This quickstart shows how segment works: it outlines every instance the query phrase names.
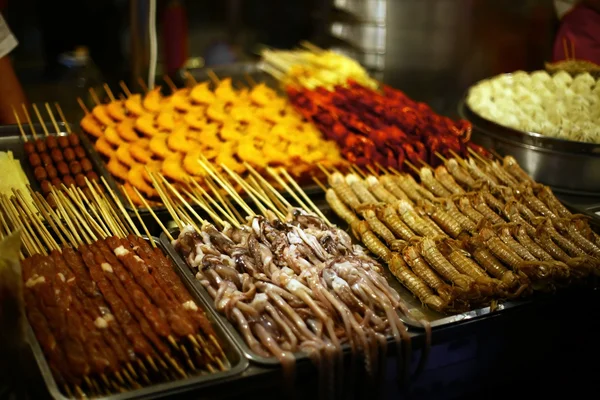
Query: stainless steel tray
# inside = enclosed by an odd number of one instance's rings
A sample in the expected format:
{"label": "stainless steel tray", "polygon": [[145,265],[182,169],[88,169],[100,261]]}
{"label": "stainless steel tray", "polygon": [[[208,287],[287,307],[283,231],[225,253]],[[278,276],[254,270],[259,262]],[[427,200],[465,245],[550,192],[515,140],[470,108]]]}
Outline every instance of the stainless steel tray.
{"label": "stainless steel tray", "polygon": [[[198,303],[202,305],[210,322],[213,326],[218,339],[230,364],[230,370],[211,374],[195,376],[168,382],[160,383],[134,390],[102,397],[108,400],[121,400],[134,398],[139,399],[147,399],[165,396],[172,396],[211,385],[222,379],[242,373],[249,365],[248,361],[243,355],[232,338],[219,322],[210,308],[206,306],[186,277],[182,276],[180,268],[175,268],[189,292]],[[69,400],[60,390],[52,374],[48,364],[31,326],[27,323],[27,333],[32,352],[50,395],[57,400]],[[169,254],[164,248],[158,238],[154,238],[155,242],[159,245],[168,258]]]}
{"label": "stainless steel tray", "polygon": [[[422,327],[417,321],[423,319],[429,321],[432,328],[444,327],[454,324],[493,315],[528,304],[532,303],[532,299],[509,301],[501,304],[493,311],[488,307],[477,309],[456,315],[446,315],[438,313],[422,305],[420,301],[409,292],[391,273],[388,268],[383,267],[384,275],[391,287],[397,291],[406,304],[414,320],[401,317],[402,321],[412,330],[422,331]],[[204,300],[205,305],[215,313],[216,317],[229,332],[249,360],[256,363],[268,366],[275,366],[280,363],[276,358],[259,356],[249,348],[235,326],[214,308],[214,301],[206,290],[195,277],[191,269],[174,248],[167,236],[163,233],[160,237],[161,243],[169,255],[174,259],[182,274],[197,291],[199,296]],[[329,220],[335,223],[335,217],[329,208],[316,203]],[[307,360],[306,354],[300,352],[295,354],[297,360]],[[171,229],[170,233],[175,239],[180,231]],[[388,338],[388,344],[393,343],[393,337]],[[344,350],[349,350],[349,346],[345,346]]]}
{"label": "stainless steel tray", "polygon": [[470,121],[473,125],[472,141],[483,146],[496,150],[500,155],[511,155],[516,159],[525,171],[537,181],[552,187],[556,191],[568,194],[586,196],[600,196],[600,145],[577,142],[553,138],[534,133],[521,131],[506,127],[485,119],[469,108],[464,98],[459,104],[458,111],[461,117]]}

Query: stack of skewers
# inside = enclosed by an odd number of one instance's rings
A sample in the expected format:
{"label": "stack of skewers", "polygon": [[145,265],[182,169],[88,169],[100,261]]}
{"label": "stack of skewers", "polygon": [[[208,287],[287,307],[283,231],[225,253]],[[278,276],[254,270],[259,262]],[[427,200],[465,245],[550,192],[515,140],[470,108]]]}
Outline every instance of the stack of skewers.
{"label": "stack of skewers", "polygon": [[213,90],[210,82],[194,83],[191,88],[178,89],[167,79],[172,91],[171,96],[162,96],[160,86],[143,95],[133,94],[122,84],[126,99],[116,99],[110,89],[104,86],[110,102],[103,105],[95,94],[96,106],[89,112],[81,102],[86,114],[80,126],[96,140],[95,149],[106,158],[108,171],[120,181],[125,183],[125,189],[139,206],[141,199],[133,194],[135,187],[147,200],[158,200],[158,195],[153,188],[147,171],[160,172],[173,183],[187,181],[189,177],[203,185],[206,174],[197,162],[201,155],[218,165],[224,164],[238,173],[246,173],[248,164],[261,171],[270,166],[283,166],[299,180],[319,171],[313,166],[318,162],[338,167],[342,161],[335,142],[325,140],[312,124],[303,120],[286,99],[264,85],[250,80],[251,87],[234,88],[231,78],[220,80],[213,74]]}
{"label": "stack of skewers", "polygon": [[418,165],[421,160],[435,166],[440,162],[435,156],[436,151],[449,158],[451,150],[465,156],[469,147],[487,156],[485,150],[469,142],[472,125],[466,120],[455,121],[434,112],[427,104],[414,101],[400,91],[374,81],[351,59],[309,45],[309,50],[289,52],[266,51],[264,55],[266,65],[264,69],[285,84],[288,96],[298,111],[308,120],[312,121],[327,138],[336,142],[345,158],[352,163],[362,166],[371,165],[375,162],[400,170],[404,168],[404,159]]}
{"label": "stack of skewers", "polygon": [[[203,219],[183,198],[182,194],[160,174],[153,174],[155,187],[179,228],[175,234],[163,228],[166,235],[214,301],[214,307],[235,326],[252,352],[261,357],[277,357],[289,378],[294,370],[296,352],[304,352],[319,367],[322,390],[332,390],[342,383],[342,351],[348,347],[355,356],[364,356],[366,371],[373,376],[383,376],[385,369],[385,356],[388,340],[394,340],[398,346],[398,373],[408,377],[410,357],[410,337],[400,317],[411,320],[403,301],[382,275],[382,266],[366,254],[362,247],[353,244],[345,232],[331,224],[285,170],[271,170],[273,177],[301,207],[295,207],[254,170],[252,180],[248,182],[222,164],[224,175],[208,163],[202,163],[205,169],[243,211],[245,217],[205,201],[204,207],[213,222]],[[240,185],[259,211],[258,216],[236,191],[233,184]],[[429,325],[424,321],[420,321],[429,334]],[[424,355],[419,369],[424,365]]]}
{"label": "stack of skewers", "polygon": [[57,207],[52,208],[39,193],[31,192],[35,204],[32,208],[19,190],[10,199],[6,196],[0,196],[0,236],[19,230],[23,241],[22,263],[25,305],[27,316],[55,379],[63,393],[69,396],[86,397],[122,392],[161,382],[229,369],[229,364],[209,320],[183,284],[170,261],[152,239],[143,240],[138,229],[111,191],[113,202],[100,194],[98,184],[86,180],[87,188],[92,195],[90,200],[79,187],[51,188]]}
{"label": "stack of skewers", "polygon": [[549,188],[533,181],[510,156],[498,161],[486,160],[473,151],[467,161],[458,156],[448,159],[438,155],[445,164],[434,169],[426,165],[419,169],[408,163],[420,177],[420,184],[410,175],[380,166],[379,172],[369,166],[369,173],[355,166],[353,173],[344,175],[336,171],[326,171],[330,188],[322,186],[331,209],[350,225],[355,236],[387,265],[396,278],[426,305],[439,312],[459,312],[487,305],[496,305],[498,301],[526,295],[534,289],[547,290],[584,280],[587,276],[600,274],[600,237],[592,231],[585,217],[574,215],[559,202]]}

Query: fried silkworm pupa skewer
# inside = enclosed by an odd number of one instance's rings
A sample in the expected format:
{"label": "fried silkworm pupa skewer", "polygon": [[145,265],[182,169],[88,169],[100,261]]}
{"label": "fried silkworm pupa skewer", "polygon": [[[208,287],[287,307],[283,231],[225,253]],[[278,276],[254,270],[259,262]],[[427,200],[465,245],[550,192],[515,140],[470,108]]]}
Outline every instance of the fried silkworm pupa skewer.
{"label": "fried silkworm pupa skewer", "polygon": [[413,272],[423,280],[430,288],[434,289],[443,300],[448,303],[454,300],[454,293],[451,287],[440,278],[429,266],[421,256],[415,246],[407,246],[402,253],[404,259],[411,268]]}
{"label": "fried silkworm pupa skewer", "polygon": [[375,233],[387,243],[388,245],[395,241],[395,237],[391,230],[386,227],[384,223],[379,220],[376,214],[375,206],[371,205],[365,205],[367,206],[362,206],[357,210],[361,215],[368,223],[373,232]]}
{"label": "fried silkworm pupa skewer", "polygon": [[348,206],[352,209],[356,209],[361,205],[361,201],[359,199],[354,193],[352,189],[346,182],[343,175],[339,172],[335,172],[328,177],[328,182],[342,202]]}

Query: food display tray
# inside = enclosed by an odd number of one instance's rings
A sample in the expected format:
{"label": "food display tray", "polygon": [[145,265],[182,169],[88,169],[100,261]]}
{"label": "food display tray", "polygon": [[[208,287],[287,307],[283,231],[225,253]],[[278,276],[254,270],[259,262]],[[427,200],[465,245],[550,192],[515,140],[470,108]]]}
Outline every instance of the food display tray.
{"label": "food display tray", "polygon": [[[209,374],[199,375],[173,381],[154,384],[149,386],[103,397],[108,400],[121,400],[134,398],[139,399],[147,399],[165,396],[173,396],[208,386],[226,378],[240,374],[248,367],[249,363],[231,337],[210,308],[206,307],[204,302],[198,295],[195,289],[181,273],[180,268],[174,268],[180,276],[184,284],[196,302],[202,306],[215,331],[218,340],[226,356],[230,366],[230,370]],[[34,357],[50,395],[57,400],[69,400],[60,390],[54,378],[40,345],[28,321],[26,327],[28,339]],[[158,238],[154,238],[155,242],[165,251]]]}
{"label": "food display tray", "polygon": [[[428,320],[432,328],[444,327],[454,324],[482,318],[494,315],[532,303],[532,298],[504,302],[492,310],[489,306],[454,315],[447,315],[436,312],[427,308],[394,278],[388,268],[384,267],[382,272],[392,288],[397,291],[409,310],[413,319],[400,316],[401,320],[413,331],[423,331],[422,325],[418,321],[423,319]],[[197,292],[198,296],[204,300],[204,304],[216,315],[216,319],[227,329],[232,337],[248,359],[253,362],[265,366],[277,366],[280,362],[274,357],[264,357],[257,354],[249,348],[244,339],[235,326],[223,315],[214,308],[214,301],[201,283],[196,279],[195,275],[186,262],[177,252],[167,236],[164,233],[159,237],[163,246],[179,268],[179,272]],[[330,221],[336,222],[331,210],[316,203]],[[294,354],[297,361],[305,361],[307,357],[306,353],[299,352]],[[169,232],[173,238],[178,238],[179,230],[175,229]],[[388,344],[392,344],[394,340],[388,336]],[[345,345],[344,350],[349,352],[349,346]]]}
{"label": "food display tray", "polygon": [[501,155],[510,155],[514,157],[525,171],[537,181],[551,187],[557,192],[571,195],[600,197],[600,175],[596,172],[600,170],[600,145],[566,140],[544,136],[536,133],[521,131],[506,127],[484,118],[470,108],[467,103],[465,97],[459,104],[458,111],[460,116],[473,124],[472,141],[485,147],[493,149]]}
{"label": "food display tray", "polygon": [[[30,183],[31,188],[35,191],[40,191],[40,185],[34,175],[34,169],[30,164],[25,153],[24,144],[18,125],[4,125],[0,127],[0,151],[12,151],[14,158],[19,160],[22,168]],[[109,184],[114,181],[111,175],[106,176],[103,162],[91,143],[85,135],[76,133],[80,139],[80,143],[92,165],[94,171],[100,176],[104,176]],[[63,136],[68,135],[64,122],[58,123],[60,132],[56,133],[54,127],[51,123],[46,124],[46,128],[50,133],[51,136]],[[33,126],[36,133],[39,138],[45,138],[41,124],[37,123]],[[33,140],[32,132],[28,124],[22,126],[25,134],[29,140]]]}
{"label": "food display tray", "polygon": [[[260,63],[254,62],[243,62],[230,64],[208,68],[195,68],[186,70],[182,70],[176,80],[180,87],[185,86],[187,73],[199,82],[212,80],[208,71],[212,71],[219,79],[231,78],[235,84],[239,82],[249,86],[248,76],[257,83],[263,82],[269,87],[277,91],[280,95],[285,96],[285,92],[282,89],[277,80],[260,69]],[[134,215],[134,210],[129,203],[121,191],[116,181],[108,171],[104,162],[100,155],[96,152],[99,162],[99,173],[105,178],[111,187],[116,193],[130,215]],[[302,185],[302,189],[309,195],[321,192],[319,187],[312,182],[306,185]],[[168,212],[165,206],[160,205],[152,207],[152,211],[158,215],[163,216]],[[139,207],[136,211],[145,219],[150,218],[150,211],[143,207]],[[203,210],[195,204],[191,204],[192,208],[204,216]],[[281,192],[284,197],[289,198],[288,192]],[[245,200],[247,196],[242,195]]]}

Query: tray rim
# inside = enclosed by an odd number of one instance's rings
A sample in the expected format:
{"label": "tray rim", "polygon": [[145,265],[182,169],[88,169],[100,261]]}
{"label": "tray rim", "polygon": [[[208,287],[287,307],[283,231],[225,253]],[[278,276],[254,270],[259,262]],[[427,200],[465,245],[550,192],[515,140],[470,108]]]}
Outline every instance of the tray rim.
{"label": "tray rim", "polygon": [[[205,311],[214,325],[218,325],[222,328],[221,336],[225,337],[231,349],[239,358],[239,362],[226,371],[222,371],[207,375],[197,375],[171,381],[163,382],[140,388],[129,390],[123,393],[117,393],[106,396],[94,397],[95,399],[118,400],[133,399],[147,399],[187,392],[211,385],[230,377],[242,374],[249,366],[248,360],[227,330],[221,327],[212,310],[205,307]],[[71,398],[62,394],[51,371],[47,360],[29,322],[28,318],[25,318],[25,323],[28,342],[49,394],[56,400],[70,400]],[[167,257],[176,265],[175,261],[171,258],[158,237],[151,236],[155,243],[160,246]],[[194,299],[205,306],[203,299]],[[190,293],[194,292],[190,286],[186,285]],[[148,236],[141,236],[144,240],[149,241]]]}

